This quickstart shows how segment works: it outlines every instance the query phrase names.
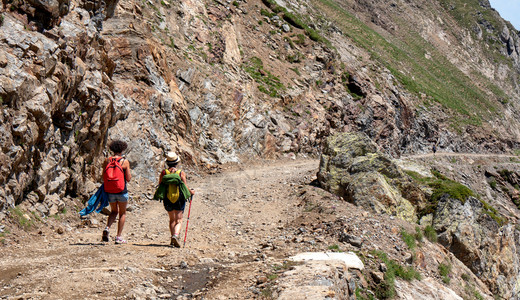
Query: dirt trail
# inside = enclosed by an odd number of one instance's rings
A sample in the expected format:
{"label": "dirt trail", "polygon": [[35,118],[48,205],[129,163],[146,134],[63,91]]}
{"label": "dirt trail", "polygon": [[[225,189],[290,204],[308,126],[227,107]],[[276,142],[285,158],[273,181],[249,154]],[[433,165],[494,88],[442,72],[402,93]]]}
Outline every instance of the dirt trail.
{"label": "dirt trail", "polygon": [[516,155],[499,154],[485,153],[481,154],[475,153],[468,153],[446,152],[436,152],[435,154],[433,153],[429,153],[409,155],[405,155],[401,157],[402,159],[419,158],[432,158],[437,156],[444,157],[453,157],[453,156],[457,157],[480,158],[512,158],[517,159],[520,157]]}
{"label": "dirt trail", "polygon": [[[284,233],[285,226],[300,215],[299,200],[296,194],[298,186],[310,183],[315,177],[318,167],[318,160],[296,160],[259,163],[245,169],[225,170],[219,174],[192,179],[190,186],[197,190],[192,206],[186,247],[178,249],[169,247],[168,217],[160,202],[136,198],[131,201],[133,208],[128,214],[123,236],[129,241],[127,245],[115,245],[113,241],[116,225],[112,227],[110,243],[101,243],[101,232],[107,217],[93,212],[91,217],[92,226],[81,226],[82,222],[71,210],[63,220],[46,219],[47,225],[40,225],[24,236],[13,237],[1,248],[0,269],[0,298],[31,299],[82,299],[87,298],[102,299],[125,298],[174,298],[191,297],[209,299],[244,299],[255,297],[249,288],[255,279],[255,273],[263,266],[296,253],[296,249],[279,245],[266,255],[261,245]],[[185,217],[182,233],[184,237]]]}

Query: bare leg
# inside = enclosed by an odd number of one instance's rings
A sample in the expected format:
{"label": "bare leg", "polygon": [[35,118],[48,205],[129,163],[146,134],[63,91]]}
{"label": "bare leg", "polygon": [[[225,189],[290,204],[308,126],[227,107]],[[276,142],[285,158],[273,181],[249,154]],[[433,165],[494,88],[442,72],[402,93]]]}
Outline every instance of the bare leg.
{"label": "bare leg", "polygon": [[181,228],[182,221],[183,215],[183,211],[174,211],[175,215],[175,220],[176,220],[174,228],[174,235],[179,236]]}
{"label": "bare leg", "polygon": [[179,236],[181,228],[183,213],[182,211],[174,210],[169,212],[168,211],[169,219],[169,224],[170,232],[172,236],[174,235]]}
{"label": "bare leg", "polygon": [[117,203],[119,202],[113,202],[115,203],[110,203],[110,206],[111,210],[110,214],[108,218],[107,224],[107,228],[110,229],[111,226],[114,222],[118,214],[118,207]]}
{"label": "bare leg", "polygon": [[117,232],[117,236],[121,236],[125,222],[126,218],[126,214],[127,202],[116,202],[118,206],[119,215],[118,228]]}

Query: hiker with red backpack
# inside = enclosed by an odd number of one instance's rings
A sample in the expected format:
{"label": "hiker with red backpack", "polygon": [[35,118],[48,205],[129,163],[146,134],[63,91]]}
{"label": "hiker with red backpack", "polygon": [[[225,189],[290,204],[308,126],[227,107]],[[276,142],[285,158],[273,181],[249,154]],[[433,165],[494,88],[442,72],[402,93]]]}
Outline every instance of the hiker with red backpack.
{"label": "hiker with red backpack", "polygon": [[185,209],[186,201],[190,201],[191,196],[195,194],[194,190],[188,188],[187,184],[186,173],[180,169],[176,169],[180,160],[177,154],[173,152],[169,152],[166,156],[166,162],[167,168],[162,171],[159,178],[159,185],[153,199],[162,200],[166,211],[168,212],[169,218],[169,227],[171,235],[170,245],[177,247],[180,247],[179,237],[180,233],[184,209]]}
{"label": "hiker with red backpack", "polygon": [[130,164],[123,156],[123,152],[127,149],[127,143],[119,140],[115,140],[110,143],[109,148],[113,153],[113,156],[106,158],[103,164],[103,170],[104,190],[107,194],[108,200],[111,210],[110,214],[108,217],[107,225],[102,234],[102,241],[109,242],[109,232],[111,226],[119,215],[117,234],[115,238],[115,244],[123,244],[127,242],[121,236],[125,222],[127,205],[129,197],[128,195],[127,184],[131,179]]}

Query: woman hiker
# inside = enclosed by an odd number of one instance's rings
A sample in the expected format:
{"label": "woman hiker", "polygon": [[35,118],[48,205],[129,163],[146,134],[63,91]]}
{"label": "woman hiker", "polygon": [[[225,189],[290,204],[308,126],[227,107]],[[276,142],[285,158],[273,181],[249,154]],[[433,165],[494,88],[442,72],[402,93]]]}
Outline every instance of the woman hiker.
{"label": "woman hiker", "polygon": [[[186,173],[180,169],[177,169],[180,159],[177,154],[173,152],[169,152],[166,156],[166,162],[167,168],[161,172],[159,179],[159,185],[161,185],[164,176],[171,174],[178,174],[182,182],[180,185],[168,184],[167,195],[163,200],[164,208],[168,212],[169,220],[169,227],[171,235],[170,245],[172,245],[178,248],[180,247],[179,237],[180,233],[184,209],[185,209],[186,202],[191,196],[195,194],[194,190],[187,187]],[[185,193],[189,193],[191,195],[185,195]],[[183,183],[184,187],[180,187]]]}
{"label": "woman hiker", "polygon": [[130,163],[123,157],[123,153],[127,148],[127,143],[119,140],[114,140],[109,145],[109,149],[113,152],[113,156],[106,158],[103,164],[104,189],[108,196],[108,201],[110,205],[111,211],[108,217],[107,225],[102,234],[102,240],[108,243],[110,228],[119,214],[119,219],[117,229],[117,234],[115,238],[115,244],[123,244],[127,242],[121,236],[125,222],[127,205],[129,198],[127,188],[127,182],[131,181]]}

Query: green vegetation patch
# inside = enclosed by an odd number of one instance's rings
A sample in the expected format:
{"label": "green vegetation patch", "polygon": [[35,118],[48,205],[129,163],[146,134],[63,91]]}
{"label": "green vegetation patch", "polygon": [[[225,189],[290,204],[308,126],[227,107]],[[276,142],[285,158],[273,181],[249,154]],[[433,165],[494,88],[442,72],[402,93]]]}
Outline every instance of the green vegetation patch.
{"label": "green vegetation patch", "polygon": [[314,29],[310,27],[304,22],[300,16],[294,13],[290,12],[284,7],[277,5],[276,1],[272,0],[261,0],[265,5],[273,11],[273,13],[270,13],[264,10],[261,10],[261,14],[265,16],[271,17],[280,13],[282,14],[282,18],[289,24],[297,28],[302,29],[309,38],[314,41],[323,43],[329,47],[332,45],[327,39],[322,36]]}
{"label": "green vegetation patch", "polygon": [[403,240],[410,250],[414,251],[416,247],[416,239],[415,235],[409,233],[402,229],[401,232],[401,236]]}
{"label": "green vegetation patch", "polygon": [[469,196],[476,197],[483,205],[482,212],[488,215],[501,226],[505,224],[506,221],[495,208],[479,197],[469,188],[459,183],[448,178],[436,170],[432,170],[433,177],[425,177],[413,171],[405,171],[411,178],[421,184],[430,186],[433,190],[432,194],[429,200],[429,204],[421,211],[419,213],[420,218],[425,215],[432,214],[435,210],[438,204],[439,199],[444,195],[449,195],[451,198],[456,199],[464,203]]}
{"label": "green vegetation patch", "polygon": [[476,196],[472,190],[465,186],[446,177],[436,170],[432,170],[432,174],[436,177],[425,177],[416,172],[412,171],[405,171],[410,177],[421,184],[426,185],[434,189],[430,198],[429,205],[419,214],[422,216],[433,213],[438,204],[439,199],[444,195],[448,195],[452,198],[457,199],[464,203],[469,196]]}
{"label": "green vegetation patch", "polygon": [[449,284],[450,282],[450,274],[452,269],[452,265],[449,263],[446,264],[442,263],[438,265],[439,274],[441,275],[442,279],[442,280],[445,284]]}
{"label": "green vegetation patch", "polygon": [[437,233],[433,226],[429,225],[424,228],[424,236],[431,242],[435,243],[439,240],[438,239]]}
{"label": "green vegetation patch", "polygon": [[330,250],[334,252],[343,252],[340,249],[339,245],[336,244],[328,246],[328,250]]}
{"label": "green vegetation patch", "polygon": [[397,262],[388,258],[387,254],[381,251],[372,251],[372,254],[376,256],[387,266],[387,270],[384,275],[384,281],[378,284],[375,291],[375,296],[379,299],[387,299],[392,298],[396,295],[395,286],[395,281],[396,277],[402,278],[403,280],[410,281],[414,279],[421,280],[421,274],[412,266],[405,267],[401,265]]}
{"label": "green vegetation patch", "polygon": [[280,97],[280,91],[286,90],[286,88],[280,80],[280,79],[272,74],[267,70],[264,69],[263,63],[261,59],[257,57],[253,57],[243,65],[243,69],[258,83],[258,89],[262,92],[272,97]]}
{"label": "green vegetation patch", "polygon": [[436,170],[432,170],[432,174],[436,177],[434,180],[429,181],[428,185],[434,189],[432,196],[432,201],[437,203],[440,197],[447,194],[452,198],[457,199],[464,203],[467,198],[471,196],[475,197],[476,195],[472,190],[465,186],[461,184],[446,177]]}
{"label": "green vegetation patch", "polygon": [[422,242],[423,240],[424,235],[423,234],[420,227],[417,226],[415,229],[416,232],[414,236],[415,236],[415,238],[418,242]]}
{"label": "green vegetation patch", "polygon": [[13,221],[16,223],[25,230],[29,230],[34,224],[34,221],[27,217],[26,216],[22,210],[17,206],[12,208],[8,210]]}

